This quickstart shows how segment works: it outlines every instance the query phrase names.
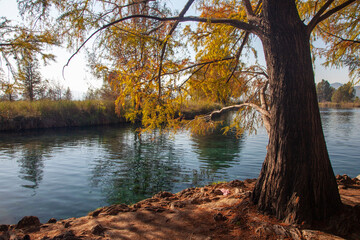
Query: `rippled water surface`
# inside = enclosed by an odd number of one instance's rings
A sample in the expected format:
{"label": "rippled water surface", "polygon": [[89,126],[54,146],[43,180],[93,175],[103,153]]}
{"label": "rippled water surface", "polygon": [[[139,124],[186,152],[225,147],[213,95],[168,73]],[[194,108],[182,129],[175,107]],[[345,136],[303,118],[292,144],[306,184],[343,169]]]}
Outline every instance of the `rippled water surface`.
{"label": "rippled water surface", "polygon": [[[82,216],[101,206],[120,202],[132,203],[150,196],[159,191],[177,192],[188,187],[204,185],[211,182],[238,179],[254,178],[258,176],[266,152],[267,136],[264,130],[260,129],[257,135],[246,135],[239,139],[219,134],[208,136],[191,136],[186,132],[178,133],[172,137],[153,138],[150,136],[139,139],[131,126],[114,126],[112,127],[101,127],[30,131],[13,134],[0,134],[0,223],[15,223],[25,215],[37,215],[43,223],[53,216],[57,219]],[[360,173],[360,109],[323,109],[321,113],[327,144],[335,174],[347,174],[353,178]]]}

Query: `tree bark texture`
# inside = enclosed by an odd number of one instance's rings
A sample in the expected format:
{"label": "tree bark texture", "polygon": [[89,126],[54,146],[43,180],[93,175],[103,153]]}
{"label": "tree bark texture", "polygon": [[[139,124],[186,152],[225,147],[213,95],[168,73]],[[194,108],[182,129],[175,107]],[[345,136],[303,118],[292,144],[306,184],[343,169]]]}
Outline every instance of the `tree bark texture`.
{"label": "tree bark texture", "polygon": [[271,97],[270,108],[270,131],[267,155],[251,198],[258,206],[259,210],[275,215],[279,218],[291,223],[310,223],[314,220],[323,220],[332,215],[341,206],[341,202],[335,178],[329,158],[323,134],[315,87],[314,76],[311,58],[309,39],[306,27],[298,16],[295,1],[291,0],[263,0],[263,34],[261,38],[263,44],[268,71]]}

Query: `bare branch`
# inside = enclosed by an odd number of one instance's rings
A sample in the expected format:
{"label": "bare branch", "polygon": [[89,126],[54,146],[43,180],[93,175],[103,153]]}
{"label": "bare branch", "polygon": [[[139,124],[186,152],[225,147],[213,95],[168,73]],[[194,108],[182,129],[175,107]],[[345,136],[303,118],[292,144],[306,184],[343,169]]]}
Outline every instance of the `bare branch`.
{"label": "bare branch", "polygon": [[235,19],[217,18],[209,18],[189,16],[187,17],[170,17],[168,18],[164,17],[160,17],[148,15],[137,14],[135,15],[131,15],[117,20],[110,23],[106,24],[92,33],[78,48],[70,57],[67,62],[64,66],[62,72],[64,78],[64,70],[69,64],[73,57],[78,54],[80,50],[84,47],[89,40],[98,33],[107,28],[114,25],[124,21],[136,18],[145,18],[155,20],[162,22],[170,21],[189,22],[189,21],[196,22],[203,22],[219,24],[223,24],[232,26],[236,28],[242,29],[249,32],[257,33],[261,32],[256,27],[248,23],[243,22]]}
{"label": "bare branch", "polygon": [[192,73],[179,87],[180,88],[182,88],[183,85],[191,79],[191,77],[201,70],[201,69],[205,67],[207,65],[203,65],[201,66],[196,70],[193,72]]}
{"label": "bare branch", "polygon": [[229,82],[231,78],[234,74],[238,65],[240,56],[245,45],[248,40],[249,34],[249,32],[245,32],[245,35],[242,43],[235,57],[236,60],[235,65],[232,72],[229,76],[226,82],[227,83]]}
{"label": "bare branch", "polygon": [[226,58],[214,60],[208,61],[207,62],[197,63],[184,68],[180,69],[179,70],[167,73],[163,73],[162,76],[176,74],[190,69],[195,67],[209,64],[214,63],[225,61],[228,61],[233,59],[236,57],[226,57]]}
{"label": "bare branch", "polygon": [[350,39],[345,39],[341,37],[331,33],[320,28],[323,33],[324,31],[324,33],[336,38],[340,39],[342,42],[348,42],[355,43],[359,44],[360,42],[360,40],[352,39],[354,40]]}
{"label": "bare branch", "polygon": [[[310,34],[317,24],[333,15],[335,13],[339,11],[348,6],[356,1],[357,0],[349,0],[333,8],[322,15],[317,17],[318,18],[314,20],[315,16],[319,14],[316,14],[307,27],[308,29],[308,34]],[[324,5],[319,11],[329,2],[330,2],[329,6],[333,1],[334,0],[328,0],[328,2],[324,4]],[[325,10],[329,7],[327,6]]]}
{"label": "bare branch", "polygon": [[208,115],[209,119],[211,120],[227,112],[232,111],[248,106],[253,108],[263,115],[264,115],[270,118],[270,116],[269,112],[263,109],[259,106],[253,103],[249,103],[248,102],[240,104],[234,105],[233,105],[225,107],[219,110],[216,110],[212,112]]}
{"label": "bare branch", "polygon": [[[158,98],[162,97],[161,96],[161,80],[162,64],[165,53],[166,48],[168,40],[171,36],[175,30],[179,23],[179,20],[177,20],[173,25],[165,40],[164,40],[161,52],[160,58],[160,62],[158,74]],[[188,1],[185,6],[182,10],[179,15],[179,18],[182,18],[189,9],[194,1],[195,0],[188,0]]]}

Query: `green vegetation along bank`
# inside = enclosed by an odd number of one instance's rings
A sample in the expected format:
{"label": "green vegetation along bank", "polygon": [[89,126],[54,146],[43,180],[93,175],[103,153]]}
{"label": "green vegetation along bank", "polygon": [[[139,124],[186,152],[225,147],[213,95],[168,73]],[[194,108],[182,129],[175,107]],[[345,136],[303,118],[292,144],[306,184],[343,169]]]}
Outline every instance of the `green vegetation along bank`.
{"label": "green vegetation along bank", "polygon": [[[108,100],[92,100],[76,101],[64,100],[60,101],[44,100],[40,100],[36,101],[0,101],[0,131],[18,131],[30,129],[52,128],[65,127],[73,127],[99,125],[105,125],[128,122],[125,118],[119,117],[115,112],[115,105],[114,101]],[[182,110],[185,119],[191,119],[200,114],[207,114],[216,109],[222,108],[220,104],[210,103],[198,101],[199,102],[190,102]]]}
{"label": "green vegetation along bank", "polygon": [[115,106],[113,101],[90,100],[84,101],[58,101],[43,100],[34,102],[26,101],[9,102],[9,101],[0,102],[0,131],[16,131],[28,129],[45,128],[68,127],[115,124],[116,123],[125,122],[125,120],[118,117],[114,111]]}

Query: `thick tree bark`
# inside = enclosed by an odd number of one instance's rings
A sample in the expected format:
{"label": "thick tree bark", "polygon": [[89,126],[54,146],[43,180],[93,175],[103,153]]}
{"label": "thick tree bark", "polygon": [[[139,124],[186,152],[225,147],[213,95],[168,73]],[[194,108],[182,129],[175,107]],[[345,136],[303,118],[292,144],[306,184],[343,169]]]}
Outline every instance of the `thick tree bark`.
{"label": "thick tree bark", "polygon": [[267,155],[259,177],[252,195],[252,200],[257,204],[259,209],[274,215],[279,218],[292,223],[300,223],[305,222],[310,223],[314,220],[323,220],[330,216],[341,206],[341,202],[336,182],[329,158],[323,134],[318,106],[310,51],[309,38],[306,27],[298,16],[295,1],[287,0],[263,0],[263,20],[262,24],[264,33],[261,38],[263,44],[269,77],[271,100],[270,107],[271,125]]}

